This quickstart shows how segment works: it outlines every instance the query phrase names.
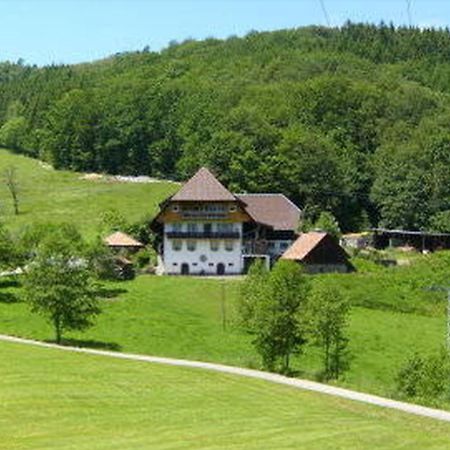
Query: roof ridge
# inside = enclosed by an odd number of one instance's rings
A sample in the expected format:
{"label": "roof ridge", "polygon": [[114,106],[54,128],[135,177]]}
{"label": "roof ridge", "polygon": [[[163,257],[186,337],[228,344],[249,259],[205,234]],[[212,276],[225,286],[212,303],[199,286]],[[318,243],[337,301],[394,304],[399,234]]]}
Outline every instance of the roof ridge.
{"label": "roof ridge", "polygon": [[230,192],[207,167],[201,167],[173,196],[170,200],[177,201],[234,201],[238,200],[235,195]]}
{"label": "roof ridge", "polygon": [[286,200],[294,207],[300,212],[302,211],[291,199],[284,194],[282,193],[237,193],[233,195],[240,196],[278,196],[282,197]]}

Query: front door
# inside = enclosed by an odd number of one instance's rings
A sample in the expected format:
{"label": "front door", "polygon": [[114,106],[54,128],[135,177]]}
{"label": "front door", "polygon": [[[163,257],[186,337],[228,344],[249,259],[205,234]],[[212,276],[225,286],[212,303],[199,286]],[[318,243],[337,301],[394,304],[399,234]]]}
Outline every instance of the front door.
{"label": "front door", "polygon": [[189,264],[185,263],[184,262],[181,266],[181,274],[184,275],[189,275]]}
{"label": "front door", "polygon": [[217,266],[217,275],[224,275],[225,273],[225,265],[222,263],[218,263]]}

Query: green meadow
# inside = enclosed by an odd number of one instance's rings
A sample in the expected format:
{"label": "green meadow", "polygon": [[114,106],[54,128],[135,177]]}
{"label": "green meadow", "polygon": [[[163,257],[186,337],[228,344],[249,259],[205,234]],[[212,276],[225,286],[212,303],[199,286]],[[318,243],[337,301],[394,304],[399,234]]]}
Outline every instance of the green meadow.
{"label": "green meadow", "polygon": [[311,450],[340,449],[448,449],[449,424],[328,396],[303,391],[262,381],[192,369],[177,368],[90,355],[77,354],[2,342],[0,346],[0,360],[9,362],[0,366],[0,396],[2,407],[0,423],[0,450],[44,450],[183,449],[278,449],[299,448]]}
{"label": "green meadow", "polygon": [[89,237],[95,234],[99,227],[102,213],[108,210],[113,209],[120,211],[125,218],[131,222],[153,215],[157,212],[158,204],[177,189],[177,184],[167,182],[145,183],[132,183],[84,179],[82,174],[66,171],[56,171],[36,160],[0,149],[0,179],[4,168],[12,166],[16,168],[19,189],[20,215],[14,216],[12,206],[7,189],[3,182],[0,183],[0,217],[3,222],[12,229],[17,230],[27,224],[33,223],[60,222],[70,222],[76,225],[83,233]]}
{"label": "green meadow", "polygon": [[[260,361],[251,344],[251,337],[242,332],[236,324],[235,307],[240,281],[227,281],[224,286],[225,294],[222,301],[222,284],[219,280],[178,277],[160,277],[143,275],[132,281],[107,285],[103,306],[103,311],[94,327],[82,333],[70,333],[66,336],[68,344],[111,349],[121,351],[225,363],[240,366],[260,368]],[[395,377],[398,370],[407,357],[417,351],[425,353],[437,350],[445,341],[445,315],[432,316],[366,308],[355,306],[352,311],[349,329],[351,362],[350,369],[339,383],[355,389],[391,396],[395,388]],[[17,286],[2,290],[0,297],[0,332],[44,340],[54,340],[52,328],[41,318],[31,314],[27,305],[21,302],[21,291]],[[320,356],[317,350],[311,347],[302,355],[295,358],[294,366],[300,376],[314,378],[321,367]]]}
{"label": "green meadow", "polygon": [[[238,366],[260,368],[260,361],[251,344],[251,338],[236,325],[236,304],[240,281],[148,276],[142,275],[132,281],[106,284],[102,305],[103,311],[94,327],[83,333],[70,333],[65,336],[67,344],[130,352],[225,363]],[[415,352],[424,354],[437,351],[445,343],[445,303],[443,293],[426,291],[427,286],[445,282],[450,262],[448,252],[430,256],[410,255],[408,265],[395,268],[385,268],[367,260],[355,258],[357,273],[344,275],[326,275],[311,277],[311,283],[322,282],[331,284],[348,296],[353,304],[349,327],[350,349],[350,368],[339,381],[339,385],[387,396],[395,396],[396,374],[407,358]],[[20,186],[21,214],[14,217],[5,187],[0,185],[1,218],[11,230],[20,230],[26,223],[72,221],[89,237],[95,235],[103,211],[114,207],[132,222],[156,212],[158,203],[175,190],[177,185],[168,182],[139,184],[84,180],[81,174],[53,170],[32,159],[0,150],[0,169],[12,165],[16,167]],[[3,279],[0,283],[0,332],[43,340],[54,340],[52,328],[40,317],[32,314],[23,300],[20,285],[13,280]],[[299,377],[316,378],[321,368],[320,354],[316,348],[308,347],[303,355],[295,357],[293,363]]]}

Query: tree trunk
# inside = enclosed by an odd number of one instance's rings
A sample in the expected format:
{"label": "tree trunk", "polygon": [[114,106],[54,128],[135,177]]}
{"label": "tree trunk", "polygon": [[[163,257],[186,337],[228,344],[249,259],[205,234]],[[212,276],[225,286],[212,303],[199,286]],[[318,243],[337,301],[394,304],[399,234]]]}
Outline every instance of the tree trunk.
{"label": "tree trunk", "polygon": [[325,352],[324,361],[325,371],[325,375],[327,379],[330,377],[330,342],[328,338],[326,338],[325,341]]}
{"label": "tree trunk", "polygon": [[16,194],[12,194],[13,200],[14,209],[15,215],[19,215],[19,204],[18,199]]}
{"label": "tree trunk", "polygon": [[285,355],[284,366],[283,371],[286,375],[288,373],[290,364],[290,352],[288,351]]}
{"label": "tree trunk", "polygon": [[55,333],[56,337],[56,342],[57,344],[61,344],[62,335],[62,331],[61,322],[59,317],[56,317],[54,320]]}

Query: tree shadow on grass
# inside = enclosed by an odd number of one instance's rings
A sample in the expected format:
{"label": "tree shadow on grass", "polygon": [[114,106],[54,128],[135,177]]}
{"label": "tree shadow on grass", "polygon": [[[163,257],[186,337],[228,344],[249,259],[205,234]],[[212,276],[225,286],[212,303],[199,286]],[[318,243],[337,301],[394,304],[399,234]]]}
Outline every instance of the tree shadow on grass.
{"label": "tree shadow on grass", "polygon": [[0,303],[9,304],[11,304],[18,303],[20,300],[18,296],[12,293],[8,292],[0,292]]}
{"label": "tree shadow on grass", "polygon": [[99,287],[96,291],[96,295],[101,298],[108,299],[112,299],[116,298],[122,294],[129,292],[125,289],[121,288],[108,288],[101,286],[103,287]]}
{"label": "tree shadow on grass", "polygon": [[0,280],[0,288],[16,288],[20,286],[20,285],[19,281],[15,278],[9,277],[1,277]]}
{"label": "tree shadow on grass", "polygon": [[[63,338],[61,344],[61,345],[66,346],[104,350],[115,351],[120,351],[122,347],[118,344],[113,342],[107,342],[87,339],[87,340],[71,338]],[[44,342],[55,343],[55,340],[47,340]]]}

